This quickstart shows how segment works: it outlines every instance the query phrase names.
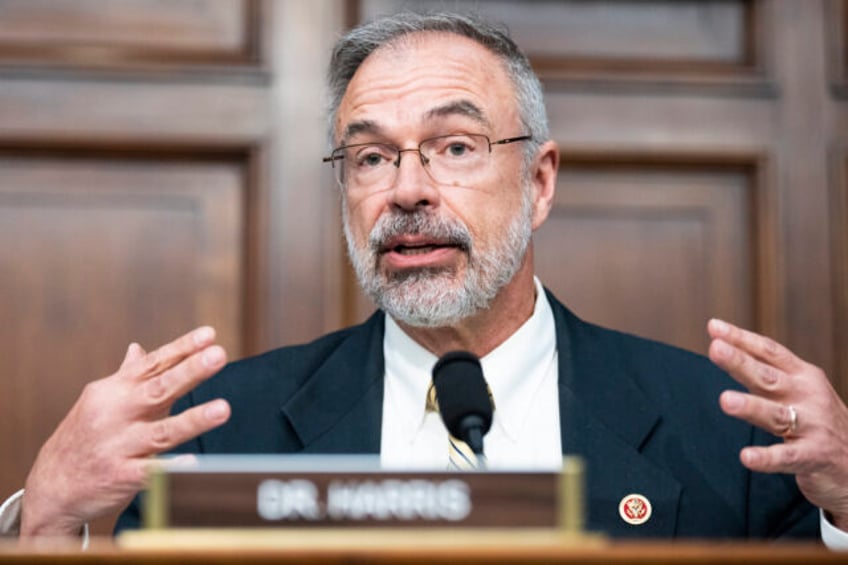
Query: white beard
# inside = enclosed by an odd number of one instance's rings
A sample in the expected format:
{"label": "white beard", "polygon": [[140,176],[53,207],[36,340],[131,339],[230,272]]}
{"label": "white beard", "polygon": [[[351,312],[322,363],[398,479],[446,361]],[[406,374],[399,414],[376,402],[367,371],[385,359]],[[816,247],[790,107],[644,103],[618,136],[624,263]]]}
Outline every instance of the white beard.
{"label": "white beard", "polygon": [[[380,217],[370,234],[367,247],[357,246],[350,230],[347,206],[343,205],[344,214],[343,221],[349,256],[360,284],[367,295],[382,309],[397,321],[416,327],[439,327],[450,326],[488,307],[504,286],[509,283],[522,264],[532,233],[532,203],[529,196],[529,187],[523,187],[521,209],[505,227],[503,233],[492,238],[496,245],[489,249],[478,249],[474,245],[467,227],[461,222],[420,210],[412,212],[389,212]],[[457,245],[467,256],[467,266],[461,274],[450,268],[429,268],[412,270],[387,276],[379,270],[379,251],[389,239],[400,234],[422,234]]]}

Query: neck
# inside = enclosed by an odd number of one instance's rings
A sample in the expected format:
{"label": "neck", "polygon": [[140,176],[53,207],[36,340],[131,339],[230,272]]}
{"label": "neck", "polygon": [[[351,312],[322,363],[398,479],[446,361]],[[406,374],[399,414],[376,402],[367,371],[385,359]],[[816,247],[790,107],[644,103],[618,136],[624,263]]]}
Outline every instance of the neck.
{"label": "neck", "polygon": [[509,338],[514,333],[531,317],[534,310],[536,297],[533,276],[532,252],[528,252],[522,265],[511,281],[500,291],[488,308],[452,326],[432,328],[415,327],[399,322],[400,327],[415,341],[439,357],[450,351],[459,350],[469,351],[479,357],[483,357]]}

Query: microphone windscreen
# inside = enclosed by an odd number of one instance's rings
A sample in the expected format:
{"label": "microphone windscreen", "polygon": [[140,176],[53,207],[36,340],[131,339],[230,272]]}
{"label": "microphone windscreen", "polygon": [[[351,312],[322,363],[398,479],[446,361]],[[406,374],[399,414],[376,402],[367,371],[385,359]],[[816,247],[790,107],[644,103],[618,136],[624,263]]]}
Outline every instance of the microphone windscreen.
{"label": "microphone windscreen", "polygon": [[455,437],[463,438],[465,434],[460,423],[471,414],[479,417],[483,420],[482,433],[487,433],[491,425],[493,410],[492,403],[479,360],[474,354],[466,351],[453,351],[442,356],[435,365],[432,372],[434,385],[441,415],[449,432]]}

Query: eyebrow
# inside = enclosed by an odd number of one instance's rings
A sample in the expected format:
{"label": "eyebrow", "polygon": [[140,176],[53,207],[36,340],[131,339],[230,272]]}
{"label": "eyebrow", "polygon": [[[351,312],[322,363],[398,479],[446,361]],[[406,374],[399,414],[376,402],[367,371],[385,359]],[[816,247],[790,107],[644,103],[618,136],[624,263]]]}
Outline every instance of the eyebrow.
{"label": "eyebrow", "polygon": [[345,144],[353,136],[363,133],[379,134],[382,132],[382,128],[375,122],[371,120],[361,120],[352,122],[345,128],[344,134],[341,140],[342,144]]}
{"label": "eyebrow", "polygon": [[[457,100],[438,106],[427,111],[424,116],[424,121],[457,115],[468,117],[477,122],[484,127],[491,128],[491,124],[482,111],[477,105],[468,100]],[[353,137],[360,134],[368,134],[381,135],[384,129],[376,122],[372,120],[361,120],[352,122],[345,128],[343,137],[340,144],[344,145]]]}
{"label": "eyebrow", "polygon": [[457,100],[434,108],[428,111],[425,115],[425,120],[429,120],[456,115],[468,117],[486,127],[491,129],[491,124],[480,107],[468,100]]}

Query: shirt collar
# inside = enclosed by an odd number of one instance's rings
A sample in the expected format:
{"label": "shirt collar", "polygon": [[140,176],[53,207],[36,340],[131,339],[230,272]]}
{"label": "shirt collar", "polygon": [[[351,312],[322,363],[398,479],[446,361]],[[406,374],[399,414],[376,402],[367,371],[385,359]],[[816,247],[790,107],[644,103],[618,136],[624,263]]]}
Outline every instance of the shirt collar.
{"label": "shirt collar", "polygon": [[[510,438],[517,437],[526,419],[530,404],[556,353],[556,335],[553,313],[540,281],[534,277],[536,297],[533,314],[515,333],[481,360],[484,375],[491,390],[496,406],[493,425],[500,426]],[[400,404],[404,427],[411,437],[422,425],[425,415],[425,402],[433,367],[438,360],[436,356],[409,337],[391,317],[387,315],[384,339],[384,353],[386,364],[386,376],[392,391],[391,401]]]}

